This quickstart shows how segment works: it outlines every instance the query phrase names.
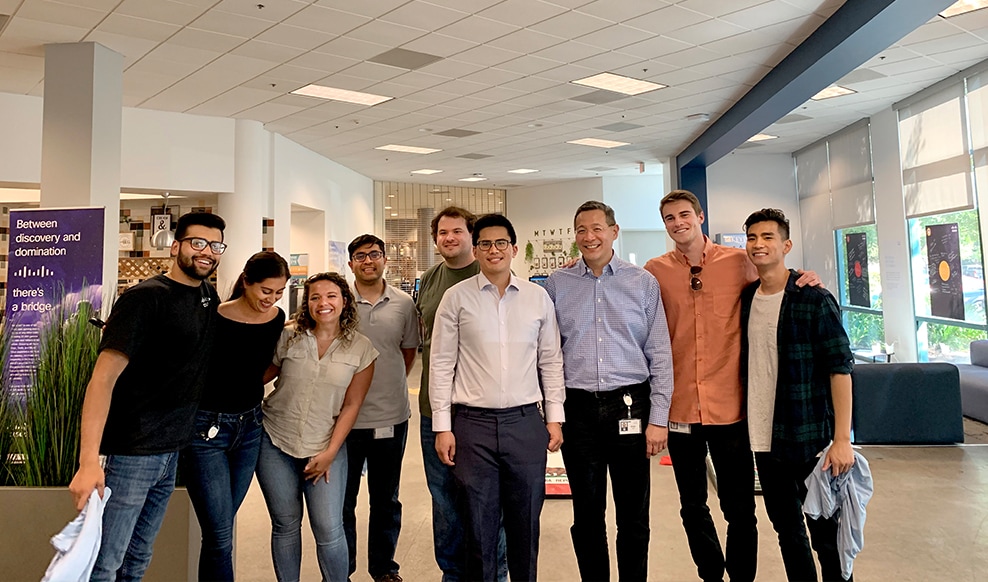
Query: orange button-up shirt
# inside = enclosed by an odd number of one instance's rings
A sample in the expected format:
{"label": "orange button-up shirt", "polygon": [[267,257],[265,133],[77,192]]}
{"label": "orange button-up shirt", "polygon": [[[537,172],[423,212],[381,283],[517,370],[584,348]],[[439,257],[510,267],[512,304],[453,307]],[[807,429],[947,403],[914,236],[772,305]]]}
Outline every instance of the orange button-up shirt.
{"label": "orange button-up shirt", "polygon": [[722,425],[737,422],[745,417],[744,398],[740,377],[740,347],[741,343],[740,296],[742,289],[757,278],[757,272],[747,257],[745,250],[714,244],[705,236],[705,246],[699,276],[703,289],[694,292],[690,285],[690,264],[685,255],[675,250],[648,261],[644,268],[658,279],[668,323],[673,355],[674,385],[669,420],[681,423]]}

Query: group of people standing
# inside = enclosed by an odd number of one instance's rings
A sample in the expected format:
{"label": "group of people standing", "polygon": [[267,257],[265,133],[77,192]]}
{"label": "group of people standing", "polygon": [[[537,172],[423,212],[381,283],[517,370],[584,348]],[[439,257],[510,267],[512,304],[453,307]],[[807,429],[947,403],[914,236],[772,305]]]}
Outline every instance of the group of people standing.
{"label": "group of people standing", "polygon": [[[670,448],[690,550],[702,580],[754,580],[757,554],[752,450],[757,460],[766,503],[790,580],[817,579],[801,509],[806,479],[825,447],[823,467],[835,475],[850,469],[850,353],[835,301],[812,271],[801,275],[785,268],[789,224],[779,210],[763,209],[747,219],[748,250],[715,246],[701,231],[704,215],[695,196],[679,189],[662,198],[659,212],[677,248],[640,268],[619,258],[612,247],[620,232],[612,209],[598,201],[583,203],[574,215],[579,261],[550,275],[544,289],[510,272],[518,241],[510,220],[496,213],[478,217],[459,207],[448,207],[433,217],[432,236],[442,261],[422,275],[417,301],[385,282],[385,243],[373,234],[360,235],[348,247],[353,286],[337,273],[315,274],[305,282],[302,303],[289,322],[277,304],[290,278],[287,262],[274,252],[258,252],[247,262],[230,299],[222,304],[208,279],[225,251],[223,219],[210,213],[189,213],[178,219],[171,270],[123,292],[111,312],[85,399],[78,471],[69,487],[78,507],[110,488],[92,580],[138,580],[143,576],[180,464],[203,532],[199,579],[233,580],[233,523],[255,471],[270,514],[272,557],[277,580],[300,579],[302,506],[310,519],[322,579],[342,582],[356,571],[356,500],[365,466],[369,496],[368,571],[375,582],[401,582],[395,551],[402,519],[398,493],[410,413],[407,382],[422,335],[421,438],[426,479],[432,500],[435,556],[444,582],[537,580],[540,516],[544,500],[545,451],[562,450],[573,498],[572,542],[583,581],[609,580],[611,567],[605,523],[607,481],[610,476],[618,534],[615,545],[620,580],[643,581],[648,577],[650,458]],[[808,521],[825,580],[841,579],[835,518]],[[706,458],[708,449],[717,473],[718,495],[729,527],[724,553],[707,506]],[[264,385],[273,379],[276,388],[265,398]]]}

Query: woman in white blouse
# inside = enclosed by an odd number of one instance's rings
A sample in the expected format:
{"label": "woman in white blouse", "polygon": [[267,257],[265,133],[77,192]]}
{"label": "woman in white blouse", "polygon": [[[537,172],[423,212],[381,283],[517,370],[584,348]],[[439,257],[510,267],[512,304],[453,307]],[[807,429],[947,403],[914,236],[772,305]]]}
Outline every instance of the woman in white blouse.
{"label": "woman in white blouse", "polygon": [[347,470],[345,440],[355,421],[372,379],[377,351],[366,337],[356,332],[357,318],[354,298],[344,278],[335,272],[312,275],[305,283],[303,301],[296,314],[294,323],[283,330],[268,377],[278,376],[274,391],[263,402],[263,436],[256,474],[272,520],[272,555],[276,577],[280,581],[299,581],[301,561],[301,522],[304,500],[317,548],[317,557],[323,581],[344,582],[348,575],[348,553],[342,523],[342,512]]}

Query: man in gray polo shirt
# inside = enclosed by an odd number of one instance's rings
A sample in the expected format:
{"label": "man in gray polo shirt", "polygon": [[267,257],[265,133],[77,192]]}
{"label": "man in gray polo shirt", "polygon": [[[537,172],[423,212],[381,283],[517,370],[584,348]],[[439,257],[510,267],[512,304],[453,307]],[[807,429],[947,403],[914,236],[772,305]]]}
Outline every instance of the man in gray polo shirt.
{"label": "man in gray polo shirt", "polygon": [[348,245],[349,265],[355,277],[354,288],[359,319],[358,331],[369,338],[379,353],[372,382],[355,424],[347,438],[348,472],[343,511],[343,523],[349,551],[349,574],[356,572],[356,526],[355,509],[363,465],[366,459],[370,507],[368,534],[368,571],[374,582],[400,582],[399,566],[394,560],[401,522],[401,505],[398,498],[401,468],[406,442],[410,410],[406,376],[411,369],[419,343],[418,316],[413,300],[405,293],[387,284],[384,278],[386,260],[383,240],[371,234],[363,234]]}

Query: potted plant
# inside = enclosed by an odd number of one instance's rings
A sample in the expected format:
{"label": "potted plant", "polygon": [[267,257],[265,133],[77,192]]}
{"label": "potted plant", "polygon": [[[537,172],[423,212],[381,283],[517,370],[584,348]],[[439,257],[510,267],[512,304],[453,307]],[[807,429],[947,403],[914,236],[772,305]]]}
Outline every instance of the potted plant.
{"label": "potted plant", "polygon": [[[97,357],[101,331],[87,321],[96,314],[85,289],[81,293],[68,295],[43,316],[38,326],[39,345],[37,361],[27,393],[12,390],[7,374],[0,375],[0,479],[8,477],[7,487],[0,487],[0,522],[8,526],[0,544],[0,571],[5,579],[39,579],[54,553],[47,541],[77,513],[66,489],[77,468],[82,407],[86,389]],[[193,557],[189,554],[198,546],[198,527],[184,489],[174,497],[155,547],[155,555],[145,580],[169,580],[194,578]],[[18,323],[13,320],[0,329],[0,349],[6,362],[10,346],[11,328]]]}

